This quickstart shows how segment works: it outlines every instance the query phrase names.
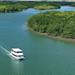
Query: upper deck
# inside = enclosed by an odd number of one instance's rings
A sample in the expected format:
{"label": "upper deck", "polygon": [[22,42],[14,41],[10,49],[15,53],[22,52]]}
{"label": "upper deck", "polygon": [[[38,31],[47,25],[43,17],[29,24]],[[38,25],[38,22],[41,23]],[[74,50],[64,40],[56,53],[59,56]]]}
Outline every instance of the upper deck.
{"label": "upper deck", "polygon": [[21,52],[23,51],[19,48],[12,48],[12,51],[17,52]]}

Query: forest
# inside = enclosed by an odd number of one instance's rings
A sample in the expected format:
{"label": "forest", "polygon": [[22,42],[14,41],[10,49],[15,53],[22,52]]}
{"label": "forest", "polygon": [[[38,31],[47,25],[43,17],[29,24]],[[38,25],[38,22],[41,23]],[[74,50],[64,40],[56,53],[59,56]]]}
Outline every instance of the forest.
{"label": "forest", "polygon": [[0,1],[0,12],[4,12],[3,13],[7,12],[11,12],[20,11],[30,8],[32,8],[40,10],[52,9],[56,9],[61,7],[62,6],[66,5],[75,6],[75,2],[58,2],[44,1]]}
{"label": "forest", "polygon": [[42,2],[38,1],[39,2],[33,1],[14,1],[16,2],[12,1],[0,1],[0,12],[11,12],[20,11],[24,10],[28,8],[32,8],[41,10],[41,9],[45,10],[43,9],[48,9],[52,8],[50,9],[55,8],[60,8],[60,5],[56,3],[52,2],[44,2],[40,1]]}
{"label": "forest", "polygon": [[58,11],[51,11],[49,12],[41,13],[33,16],[29,19],[28,24],[29,28],[30,28],[35,31],[38,32],[43,33],[47,33],[49,35],[54,36],[58,36],[66,38],[70,38],[75,39],[75,12],[71,11],[67,12],[69,11],[62,12]]}

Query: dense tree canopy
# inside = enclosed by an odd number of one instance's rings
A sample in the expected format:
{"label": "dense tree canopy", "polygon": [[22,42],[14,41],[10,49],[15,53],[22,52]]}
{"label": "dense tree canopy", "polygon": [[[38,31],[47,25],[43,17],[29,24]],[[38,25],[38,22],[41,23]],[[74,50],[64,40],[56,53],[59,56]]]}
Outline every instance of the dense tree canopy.
{"label": "dense tree canopy", "polygon": [[48,33],[48,35],[57,36],[59,36],[67,38],[71,38],[75,39],[75,12],[71,11],[67,12],[69,11],[65,12],[53,11],[49,12],[41,13],[40,14],[32,16],[29,20],[28,22],[28,26],[34,30],[35,31],[43,33]]}
{"label": "dense tree canopy", "polygon": [[26,1],[21,1],[23,2],[19,1],[21,2],[17,1],[19,2],[6,1],[7,2],[4,1],[2,2],[0,2],[0,12],[8,12],[21,11],[24,9],[30,8],[41,9],[46,9],[55,8],[59,8],[60,7],[59,4],[50,2],[40,2]]}

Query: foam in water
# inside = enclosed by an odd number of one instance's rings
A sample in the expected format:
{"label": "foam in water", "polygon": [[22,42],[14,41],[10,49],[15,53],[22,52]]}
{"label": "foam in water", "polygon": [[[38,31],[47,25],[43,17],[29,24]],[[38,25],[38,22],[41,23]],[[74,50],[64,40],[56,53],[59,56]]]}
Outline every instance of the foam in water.
{"label": "foam in water", "polygon": [[2,53],[10,54],[10,50],[9,52],[7,49],[0,45],[0,51],[4,52]]}

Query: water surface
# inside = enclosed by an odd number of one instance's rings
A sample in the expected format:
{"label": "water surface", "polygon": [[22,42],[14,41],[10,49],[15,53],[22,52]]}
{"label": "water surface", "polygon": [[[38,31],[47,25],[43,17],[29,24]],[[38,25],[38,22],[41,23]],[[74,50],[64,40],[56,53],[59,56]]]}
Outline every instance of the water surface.
{"label": "water surface", "polygon": [[[29,8],[31,9],[28,9],[22,12],[12,13],[3,13],[5,14],[0,13],[0,46],[1,44],[0,49],[0,75],[75,75],[75,44],[62,41],[51,39],[48,38],[44,36],[38,35],[29,31],[27,26],[27,22],[30,16],[34,15],[38,13],[43,12],[38,10],[33,9]],[[22,49],[24,53],[25,57],[26,55],[26,60],[21,62],[19,62],[15,60],[13,60],[8,54],[10,50],[11,52],[11,48],[15,48],[13,47],[17,47]],[[63,9],[67,9],[62,7],[60,10]],[[75,7],[74,10],[75,12]]]}

